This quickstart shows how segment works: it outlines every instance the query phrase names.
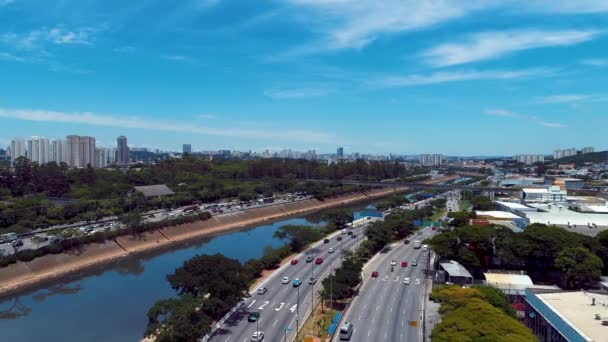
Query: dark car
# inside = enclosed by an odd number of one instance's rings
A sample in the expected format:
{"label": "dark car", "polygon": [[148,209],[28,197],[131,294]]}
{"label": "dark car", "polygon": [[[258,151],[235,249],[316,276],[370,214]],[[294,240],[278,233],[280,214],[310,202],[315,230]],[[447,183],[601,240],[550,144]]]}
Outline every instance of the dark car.
{"label": "dark car", "polygon": [[338,236],[337,239],[337,241],[341,241],[342,239],[342,237]]}
{"label": "dark car", "polygon": [[324,243],[328,243],[331,241],[328,239],[324,239]]}
{"label": "dark car", "polygon": [[352,231],[348,231],[347,234],[347,235],[351,235],[354,233]]}
{"label": "dark car", "polygon": [[313,256],[307,256],[306,258],[306,262],[309,263],[313,261],[314,260]]}
{"label": "dark car", "polygon": [[260,313],[258,312],[251,312],[248,317],[248,321],[251,322],[255,322],[259,319]]}
{"label": "dark car", "polygon": [[410,240],[409,239],[405,239],[404,242],[404,244],[409,244],[410,242]]}
{"label": "dark car", "polygon": [[351,237],[351,238],[355,238],[358,236],[356,234],[352,234]]}

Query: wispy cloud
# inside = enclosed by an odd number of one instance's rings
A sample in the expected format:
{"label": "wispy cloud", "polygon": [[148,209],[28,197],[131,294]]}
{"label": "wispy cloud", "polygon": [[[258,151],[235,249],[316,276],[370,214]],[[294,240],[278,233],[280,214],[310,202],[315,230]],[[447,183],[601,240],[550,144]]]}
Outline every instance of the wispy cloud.
{"label": "wispy cloud", "polygon": [[16,1],[14,0],[0,0],[0,7],[7,6],[14,3]]}
{"label": "wispy cloud", "polygon": [[317,97],[326,95],[332,92],[332,89],[326,88],[322,88],[313,87],[309,88],[280,88],[268,90],[264,91],[264,95],[276,99],[291,99],[313,97]]}
{"label": "wispy cloud", "polygon": [[217,119],[217,116],[212,114],[201,114],[197,115],[198,118],[208,120],[213,120]]}
{"label": "wispy cloud", "polygon": [[4,52],[0,52],[0,60],[3,60],[17,62],[26,62],[27,60],[26,58],[20,57],[10,53]]}
{"label": "wispy cloud", "polygon": [[0,35],[0,42],[12,45],[13,48],[21,50],[28,50],[41,47],[47,44],[62,45],[92,45],[93,39],[93,35],[99,30],[90,27],[71,30],[61,26],[57,26],[52,28],[44,27],[40,29],[30,31],[26,33],[16,34],[18,33],[7,33]]}
{"label": "wispy cloud", "polygon": [[123,47],[118,47],[113,49],[114,52],[121,53],[132,53],[136,51],[136,48],[133,46],[121,46]]}
{"label": "wispy cloud", "polygon": [[474,70],[446,71],[436,72],[424,75],[418,74],[403,76],[396,76],[386,77],[380,80],[380,84],[391,87],[428,85],[455,82],[485,80],[504,80],[523,79],[533,77],[550,76],[556,72],[552,69],[542,69],[505,70]]}
{"label": "wispy cloud", "polygon": [[227,128],[213,128],[206,125],[200,126],[189,123],[166,122],[134,117],[111,116],[92,113],[69,113],[53,111],[22,109],[0,109],[0,118],[39,122],[92,125],[97,126],[103,126],[160,131],[179,132],[215,136],[262,139],[291,141],[322,142],[331,143],[336,140],[333,134],[298,129],[294,130],[286,129],[273,131],[265,130],[239,129]]}
{"label": "wispy cloud", "polygon": [[486,109],[486,114],[492,116],[507,117],[514,118],[518,118],[522,117],[518,114],[507,110],[501,109],[488,109],[487,111]]}
{"label": "wispy cloud", "polygon": [[322,51],[350,48],[361,48],[374,41],[384,34],[391,34],[415,30],[435,25],[439,23],[461,17],[469,12],[482,7],[482,1],[475,0],[471,1],[444,0],[440,1],[364,0],[283,0],[291,5],[299,7],[298,12],[300,19],[303,10],[307,14],[313,14],[306,19],[314,22],[314,27],[322,32],[321,40],[307,46],[298,48],[291,54],[304,54]]}
{"label": "wispy cloud", "polygon": [[495,116],[513,119],[517,120],[521,120],[530,121],[538,125],[549,128],[567,128],[568,126],[564,124],[556,122],[549,122],[535,116],[526,115],[518,113],[513,112],[505,109],[487,109],[485,112],[486,115],[491,116]]}
{"label": "wispy cloud", "polygon": [[597,102],[608,101],[608,95],[596,94],[556,94],[554,95],[542,96],[534,98],[536,103],[545,104],[575,103],[576,102]]}
{"label": "wispy cloud", "polygon": [[177,62],[190,63],[194,62],[194,59],[188,56],[180,55],[164,55],[160,58],[170,61]]}
{"label": "wispy cloud", "polygon": [[466,36],[461,42],[440,44],[423,52],[422,57],[427,58],[426,62],[432,65],[441,67],[468,63],[497,58],[507,54],[525,50],[546,47],[564,47],[589,41],[599,36],[602,31],[594,30],[571,30],[553,31],[533,29],[526,30],[512,30],[476,33]]}
{"label": "wispy cloud", "polygon": [[608,59],[599,59],[595,58],[597,59],[585,59],[581,61],[581,64],[594,67],[608,67]]}

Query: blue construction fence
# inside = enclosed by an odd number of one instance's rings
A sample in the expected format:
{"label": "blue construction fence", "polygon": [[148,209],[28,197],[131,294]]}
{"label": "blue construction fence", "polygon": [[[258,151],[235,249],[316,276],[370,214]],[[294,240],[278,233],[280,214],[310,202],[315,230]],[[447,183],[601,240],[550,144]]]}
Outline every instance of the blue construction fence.
{"label": "blue construction fence", "polygon": [[331,324],[328,329],[328,334],[332,337],[338,327],[338,325],[341,319],[343,314],[342,312],[338,312],[334,317]]}

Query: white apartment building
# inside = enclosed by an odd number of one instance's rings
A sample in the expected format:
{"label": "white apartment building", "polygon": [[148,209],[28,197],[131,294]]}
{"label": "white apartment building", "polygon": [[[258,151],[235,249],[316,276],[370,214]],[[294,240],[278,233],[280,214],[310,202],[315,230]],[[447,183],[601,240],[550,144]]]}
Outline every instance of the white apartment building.
{"label": "white apartment building", "polygon": [[421,154],[419,158],[420,163],[424,165],[431,166],[440,166],[443,162],[445,157],[441,154]]}

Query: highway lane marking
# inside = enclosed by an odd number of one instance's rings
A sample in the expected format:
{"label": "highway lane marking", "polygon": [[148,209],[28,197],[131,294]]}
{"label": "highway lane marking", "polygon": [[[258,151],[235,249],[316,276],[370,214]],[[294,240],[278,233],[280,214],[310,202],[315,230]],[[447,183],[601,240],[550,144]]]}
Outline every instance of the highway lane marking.
{"label": "highway lane marking", "polygon": [[256,301],[257,300],[253,300],[248,307],[249,308],[251,308],[254,304]]}
{"label": "highway lane marking", "polygon": [[224,341],[227,342],[231,337],[232,336],[227,336],[229,337]]}
{"label": "highway lane marking", "polygon": [[277,320],[273,323],[273,327],[277,325],[276,324],[278,323],[278,320]]}
{"label": "highway lane marking", "polygon": [[269,301],[264,301],[263,305],[262,305],[257,309],[259,310],[263,310],[269,303]]}
{"label": "highway lane marking", "polygon": [[294,304],[290,309],[291,313],[294,313],[296,310],[298,305],[296,304]]}
{"label": "highway lane marking", "polygon": [[371,330],[368,330],[368,338],[371,334]]}
{"label": "highway lane marking", "polygon": [[278,312],[279,311],[282,309],[285,303],[280,303],[280,306],[274,310]]}

